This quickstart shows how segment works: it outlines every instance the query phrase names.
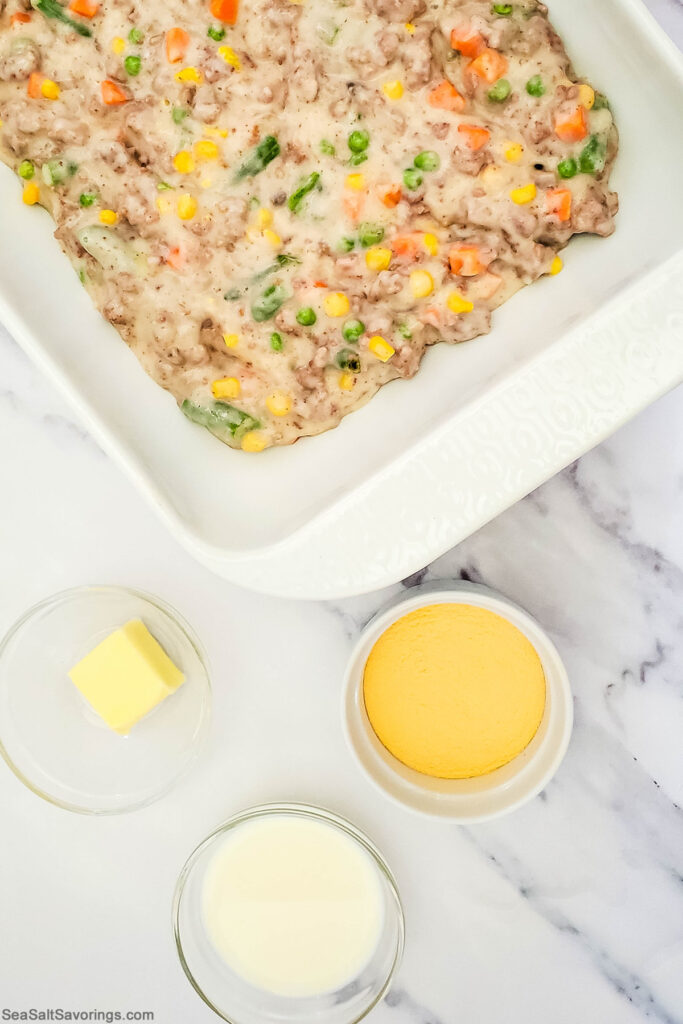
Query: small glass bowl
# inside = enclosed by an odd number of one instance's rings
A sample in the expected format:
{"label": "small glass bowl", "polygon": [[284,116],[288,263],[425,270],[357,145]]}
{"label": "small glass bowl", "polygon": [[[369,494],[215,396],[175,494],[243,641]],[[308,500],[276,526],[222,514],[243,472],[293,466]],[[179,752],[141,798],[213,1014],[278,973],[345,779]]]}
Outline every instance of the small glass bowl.
{"label": "small glass bowl", "polygon": [[[302,804],[268,804],[247,810],[231,818],[212,833],[195,849],[183,867],[175,891],[173,911],[175,941],[181,964],[189,980],[199,995],[218,1015],[231,1024],[354,1024],[364,1018],[386,993],[402,958],[404,942],[404,917],[396,882],[382,856],[368,838],[347,821],[326,810]],[[232,970],[215,951],[204,925],[202,907],[204,882],[209,865],[226,834],[248,823],[273,816],[282,817],[298,816],[329,825],[354,841],[371,859],[375,867],[383,896],[384,920],[382,932],[374,954],[359,976],[335,991],[316,996],[299,998],[276,995],[253,986]]]}
{"label": "small glass bowl", "polygon": [[[86,586],[58,593],[36,605],[15,624],[0,643],[0,753],[19,779],[37,795],[64,809],[87,814],[115,814],[147,805],[169,790],[196,757],[208,732],[211,702],[210,684],[205,660],[195,635],[177,612],[157,598],[126,588],[106,586]],[[68,676],[68,671],[107,636],[131,619],[141,619],[185,677],[183,684],[131,730],[127,737],[111,730],[91,708]]]}

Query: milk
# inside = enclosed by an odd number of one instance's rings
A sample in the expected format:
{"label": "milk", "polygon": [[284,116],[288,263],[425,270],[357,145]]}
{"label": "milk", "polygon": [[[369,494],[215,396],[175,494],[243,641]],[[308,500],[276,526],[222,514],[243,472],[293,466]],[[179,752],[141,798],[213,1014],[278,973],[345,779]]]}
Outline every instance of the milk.
{"label": "milk", "polygon": [[214,948],[229,968],[254,986],[286,997],[310,997],[339,989],[360,975],[378,945],[384,922],[384,906],[379,870],[369,854],[345,833],[324,822],[293,815],[268,817],[245,823],[224,838],[206,872],[203,889],[203,915],[205,927]]}

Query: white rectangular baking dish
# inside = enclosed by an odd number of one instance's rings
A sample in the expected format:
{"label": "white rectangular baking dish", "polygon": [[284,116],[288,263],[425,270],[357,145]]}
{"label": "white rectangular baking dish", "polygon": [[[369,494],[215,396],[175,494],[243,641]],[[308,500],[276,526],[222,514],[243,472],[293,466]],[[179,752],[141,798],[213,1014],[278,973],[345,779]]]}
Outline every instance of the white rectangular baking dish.
{"label": "white rectangular baking dish", "polygon": [[566,42],[577,69],[610,97],[621,134],[621,151],[612,183],[622,198],[617,230],[611,239],[580,238],[570,244],[563,273],[528,288],[495,314],[492,334],[457,348],[440,346],[429,352],[417,379],[387,385],[372,402],[326,435],[251,457],[229,450],[180,416],[172,399],[149,380],[113,329],[95,311],[53,238],[50,218],[21,204],[17,179],[0,168],[0,203],[4,212],[0,253],[0,319],[78,408],[90,430],[139,485],[179,540],[198,558],[221,575],[260,590],[300,597],[336,597],[382,587],[421,567],[604,438],[636,412],[683,378],[683,207],[679,187],[683,155],[683,60],[639,0],[550,0],[551,18]]}

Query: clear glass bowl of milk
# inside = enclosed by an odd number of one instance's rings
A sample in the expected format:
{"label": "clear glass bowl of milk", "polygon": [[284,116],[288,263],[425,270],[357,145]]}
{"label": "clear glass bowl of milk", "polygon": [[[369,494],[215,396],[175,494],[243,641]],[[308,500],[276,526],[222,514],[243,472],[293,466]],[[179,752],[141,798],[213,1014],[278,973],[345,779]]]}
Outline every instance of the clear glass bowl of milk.
{"label": "clear glass bowl of milk", "polygon": [[217,1014],[233,1024],[353,1024],[363,1018],[385,995],[402,956],[404,937],[403,911],[395,880],[379,851],[355,826],[325,810],[301,804],[273,804],[250,809],[225,822],[201,843],[186,862],[177,885],[174,902],[175,939],[181,964],[196,991]]}

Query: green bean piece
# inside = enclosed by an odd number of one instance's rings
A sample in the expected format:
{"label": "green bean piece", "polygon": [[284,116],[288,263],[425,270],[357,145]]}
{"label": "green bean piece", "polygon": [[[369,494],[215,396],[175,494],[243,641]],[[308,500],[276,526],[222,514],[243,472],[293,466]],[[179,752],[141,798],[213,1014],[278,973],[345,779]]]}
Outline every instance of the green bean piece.
{"label": "green bean piece", "polygon": [[326,139],[322,139],[319,146],[321,152],[325,155],[336,156],[336,151],[335,147],[331,142]]}
{"label": "green bean piece", "polygon": [[536,75],[530,78],[526,84],[526,90],[529,95],[537,98],[542,96],[546,93],[546,88],[540,75]]}
{"label": "green bean piece", "polygon": [[413,191],[419,189],[423,182],[423,176],[418,169],[412,167],[404,170],[403,175],[403,181],[406,188]]}
{"label": "green bean piece", "polygon": [[273,136],[266,136],[252,151],[238,169],[233,180],[236,182],[240,181],[247,177],[253,177],[259,173],[274,159],[280,154],[280,147],[277,139]]}
{"label": "green bean piece", "polygon": [[368,154],[364,152],[352,154],[348,161],[351,166],[357,166],[365,162],[368,158]]}
{"label": "green bean piece", "polygon": [[189,116],[189,110],[179,107],[174,107],[172,110],[172,118],[173,122],[177,125],[181,125],[185,119],[185,118]]}
{"label": "green bean piece", "polygon": [[511,16],[513,9],[513,5],[504,3],[492,3],[492,12],[498,15],[503,17],[507,17]]}
{"label": "green bean piece", "polygon": [[404,339],[408,340],[412,339],[412,332],[407,324],[403,323],[398,325],[398,332]]}
{"label": "green bean piece", "polygon": [[503,102],[509,97],[511,90],[511,85],[509,81],[505,79],[500,79],[487,93],[488,99],[493,102]]}
{"label": "green bean piece", "polygon": [[212,25],[207,28],[207,35],[213,40],[218,42],[222,41],[225,37],[226,32],[224,27],[219,27]]}
{"label": "green bean piece", "polygon": [[18,167],[18,175],[24,180],[30,180],[34,177],[35,171],[35,167],[32,161],[28,160],[23,160]]}
{"label": "green bean piece", "polygon": [[253,319],[257,322],[262,322],[272,318],[279,310],[284,303],[290,296],[284,287],[280,285],[274,284],[266,288],[262,294],[254,302],[251,307],[251,312]]}
{"label": "green bean piece", "polygon": [[365,326],[363,322],[357,319],[349,319],[344,324],[342,328],[342,335],[345,341],[352,343],[357,343],[365,331]]}
{"label": "green bean piece", "polygon": [[578,166],[577,161],[572,157],[570,157],[558,163],[557,170],[559,177],[563,179],[569,179],[574,177],[578,171]]}
{"label": "green bean piece", "polygon": [[97,195],[93,193],[82,193],[79,197],[79,202],[80,206],[84,208],[88,208],[92,206],[95,202],[97,198]]}
{"label": "green bean piece", "polygon": [[421,152],[415,157],[414,166],[424,171],[430,172],[438,170],[440,166],[440,156],[434,151],[425,150]]}
{"label": "green bean piece", "polygon": [[339,368],[343,370],[349,370],[357,374],[361,369],[361,361],[358,353],[350,349],[342,349],[336,356],[336,363]]}
{"label": "green bean piece", "polygon": [[260,422],[250,415],[225,402],[216,401],[207,406],[202,406],[185,399],[181,405],[181,410],[188,419],[197,424],[213,431],[227,431],[238,440],[246,433],[260,427]]}
{"label": "green bean piece", "polygon": [[591,137],[579,156],[579,168],[582,173],[593,175],[597,175],[603,171],[606,163],[606,143],[596,135],[591,136]]}
{"label": "green bean piece", "polygon": [[368,132],[364,130],[353,130],[348,137],[348,146],[352,153],[360,153],[368,148],[370,137]]}
{"label": "green bean piece", "polygon": [[130,30],[128,37],[129,41],[134,45],[140,45],[144,40],[144,33],[138,28],[135,27]]}
{"label": "green bean piece", "polygon": [[315,324],[317,320],[317,316],[312,307],[301,307],[296,314],[296,319],[299,324],[303,326],[311,326]]}
{"label": "green bean piece", "polygon": [[129,76],[133,77],[137,76],[140,72],[142,64],[142,58],[136,55],[127,55],[124,61],[124,66],[126,71]]}
{"label": "green bean piece", "polygon": [[303,180],[299,186],[288,199],[287,204],[291,212],[298,212],[305,197],[315,188],[319,181],[320,177],[319,172],[312,172],[307,178]]}
{"label": "green bean piece", "polygon": [[344,252],[349,252],[354,249],[355,245],[355,239],[348,237],[343,237],[339,242],[337,247],[339,251]]}
{"label": "green bean piece", "polygon": [[382,225],[368,222],[364,222],[359,225],[359,240],[361,245],[366,248],[380,243],[384,239],[385,230]]}
{"label": "green bean piece", "polygon": [[33,8],[41,13],[46,17],[58,20],[67,25],[83,37],[91,37],[92,33],[85,25],[72,19],[65,11],[61,4],[54,0],[31,0],[31,4]]}
{"label": "green bean piece", "polygon": [[281,334],[278,332],[273,332],[270,336],[270,347],[272,351],[281,352],[283,349],[283,340]]}
{"label": "green bean piece", "polygon": [[603,109],[611,109],[610,104],[606,96],[600,92],[596,92],[594,104],[592,109],[597,111]]}

